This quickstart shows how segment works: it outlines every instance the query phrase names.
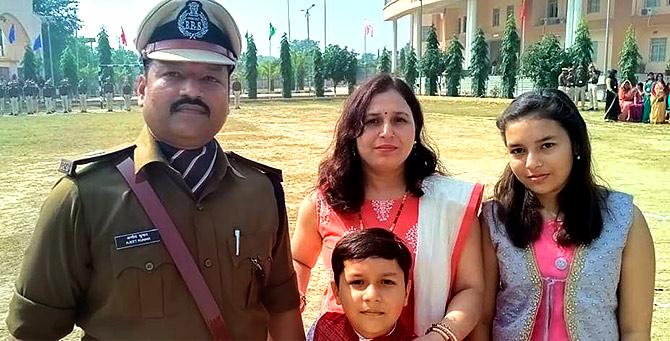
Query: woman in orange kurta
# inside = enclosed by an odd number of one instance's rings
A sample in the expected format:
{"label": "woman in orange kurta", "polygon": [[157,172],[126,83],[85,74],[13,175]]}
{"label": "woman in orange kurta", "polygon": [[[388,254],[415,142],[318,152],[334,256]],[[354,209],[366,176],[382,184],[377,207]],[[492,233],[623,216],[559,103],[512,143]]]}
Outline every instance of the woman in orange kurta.
{"label": "woman in orange kurta", "polygon": [[[412,289],[408,306],[404,310],[398,323],[410,325],[417,335],[424,335],[431,324],[442,323],[461,340],[473,330],[481,312],[483,281],[479,224],[476,215],[482,195],[482,185],[462,182],[440,174],[440,165],[432,148],[426,144],[423,128],[424,119],[419,102],[411,89],[403,80],[386,75],[379,75],[359,87],[349,98],[335,129],[335,140],[330,154],[321,162],[315,191],[306,197],[299,210],[296,227],[291,241],[292,253],[299,286],[304,302],[312,268],[320,257],[328,270],[333,246],[342,236],[352,230],[379,227],[391,230],[404,241],[413,254]],[[342,312],[341,307],[336,304],[332,291],[328,290],[322,297],[322,312]],[[431,337],[440,335],[432,332]]]}

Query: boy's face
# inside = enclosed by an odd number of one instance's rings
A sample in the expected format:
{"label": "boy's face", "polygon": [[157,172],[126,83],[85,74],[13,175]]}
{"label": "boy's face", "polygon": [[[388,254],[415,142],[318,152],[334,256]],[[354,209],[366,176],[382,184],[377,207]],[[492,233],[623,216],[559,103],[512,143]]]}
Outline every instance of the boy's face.
{"label": "boy's face", "polygon": [[403,271],[396,260],[389,260],[381,258],[367,258],[360,260],[345,260],[343,273],[339,277],[339,290],[334,282],[330,282],[338,304],[342,305],[345,314],[354,329],[365,338],[373,338],[388,334],[395,325],[402,311],[403,307],[407,305],[410,289],[410,285],[405,286]]}

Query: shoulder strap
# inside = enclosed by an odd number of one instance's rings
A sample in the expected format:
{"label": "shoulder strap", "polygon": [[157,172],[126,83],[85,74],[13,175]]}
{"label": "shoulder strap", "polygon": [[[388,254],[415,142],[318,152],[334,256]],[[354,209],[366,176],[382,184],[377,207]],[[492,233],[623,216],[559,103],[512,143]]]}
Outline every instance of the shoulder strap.
{"label": "shoulder strap", "polygon": [[283,180],[282,171],[279,169],[251,160],[233,152],[227,152],[226,154],[230,157],[257,169],[265,174],[269,177],[274,178],[281,183]]}
{"label": "shoulder strap", "polygon": [[61,159],[59,167],[59,171],[69,176],[74,177],[76,176],[76,168],[78,165],[82,165],[100,160],[106,158],[117,156],[134,148],[135,148],[135,144],[125,144],[106,150],[97,151],[85,154],[81,156],[70,159]]}
{"label": "shoulder strap", "polygon": [[214,340],[229,340],[230,338],[222,316],[217,304],[198,267],[162,203],[147,180],[135,176],[134,161],[130,158],[126,158],[116,166],[134,193],[153,224],[158,229],[162,239],[181,276],[185,282],[190,293],[195,301],[202,316]]}

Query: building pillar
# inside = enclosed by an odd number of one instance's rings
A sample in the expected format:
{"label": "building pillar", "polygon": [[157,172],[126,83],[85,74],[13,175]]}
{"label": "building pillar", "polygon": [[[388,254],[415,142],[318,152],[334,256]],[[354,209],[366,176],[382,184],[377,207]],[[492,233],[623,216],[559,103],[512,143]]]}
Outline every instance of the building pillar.
{"label": "building pillar", "polygon": [[413,29],[412,27],[413,36],[412,38],[413,42],[413,46],[415,50],[417,56],[419,59],[422,55],[422,25],[421,10],[417,9],[415,14],[412,15],[414,19],[412,23]]}
{"label": "building pillar", "polygon": [[393,42],[392,59],[391,61],[392,65],[392,69],[391,70],[392,74],[396,74],[398,61],[397,39],[397,19],[393,19]]}
{"label": "building pillar", "polygon": [[579,23],[582,18],[582,9],[583,5],[581,1],[577,0],[568,0],[567,6],[566,19],[565,49],[571,47],[574,43],[575,38]]}
{"label": "building pillar", "polygon": [[410,45],[415,51],[416,54],[417,42],[415,38],[415,20],[416,22],[415,14],[410,14]]}
{"label": "building pillar", "polygon": [[466,15],[466,41],[464,55],[465,58],[464,63],[464,67],[469,69],[470,63],[472,46],[475,38],[477,26],[477,0],[467,0]]}

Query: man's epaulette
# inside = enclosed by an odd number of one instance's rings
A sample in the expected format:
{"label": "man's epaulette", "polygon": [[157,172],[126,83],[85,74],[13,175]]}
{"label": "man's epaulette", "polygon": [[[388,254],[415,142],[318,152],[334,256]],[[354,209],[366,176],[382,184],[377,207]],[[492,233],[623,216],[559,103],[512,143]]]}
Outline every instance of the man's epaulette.
{"label": "man's epaulette", "polygon": [[61,159],[58,171],[74,178],[76,175],[76,166],[82,165],[119,155],[135,148],[135,143],[131,144],[123,144],[110,149],[91,152],[71,159]]}
{"label": "man's epaulette", "polygon": [[268,166],[246,158],[239,155],[233,152],[226,152],[227,156],[241,162],[259,170],[269,176],[275,176],[281,182],[283,182],[282,170]]}

